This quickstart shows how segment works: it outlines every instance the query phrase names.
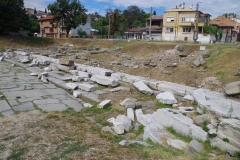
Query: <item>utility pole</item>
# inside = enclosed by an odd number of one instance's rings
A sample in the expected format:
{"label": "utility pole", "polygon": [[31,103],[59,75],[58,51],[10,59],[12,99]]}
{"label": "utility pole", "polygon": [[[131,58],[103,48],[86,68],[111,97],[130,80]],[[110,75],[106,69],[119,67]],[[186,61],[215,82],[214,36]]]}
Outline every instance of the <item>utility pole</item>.
{"label": "utility pole", "polygon": [[108,36],[108,40],[110,37],[110,28],[111,28],[110,24],[111,16],[112,16],[112,12],[109,12],[108,15],[109,19],[109,23]]}
{"label": "utility pole", "polygon": [[152,6],[150,9],[150,23],[149,34],[149,38],[151,41],[152,38],[151,33],[152,19]]}
{"label": "utility pole", "polygon": [[198,2],[196,5],[196,8],[195,21],[194,33],[193,37],[194,43],[197,43],[198,35],[198,27],[199,13],[198,11],[199,7],[199,3],[203,3],[202,2]]}

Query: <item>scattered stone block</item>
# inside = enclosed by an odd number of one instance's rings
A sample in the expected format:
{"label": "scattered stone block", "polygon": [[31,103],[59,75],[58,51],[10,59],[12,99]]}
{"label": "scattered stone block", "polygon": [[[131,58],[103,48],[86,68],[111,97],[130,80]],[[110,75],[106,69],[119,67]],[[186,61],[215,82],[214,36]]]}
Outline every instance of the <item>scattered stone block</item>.
{"label": "scattered stone block", "polygon": [[30,73],[32,74],[28,74],[31,76],[38,76],[38,73]]}
{"label": "scattered stone block", "polygon": [[76,98],[80,98],[82,94],[82,92],[76,90],[74,91],[73,92],[73,96]]}
{"label": "scattered stone block", "polygon": [[132,140],[123,140],[120,142],[118,143],[123,146],[136,145],[148,147],[153,145],[151,145],[145,142]]}
{"label": "scattered stone block", "polygon": [[92,108],[94,106],[88,103],[84,103],[83,106],[86,108]]}
{"label": "scattered stone block", "polygon": [[97,83],[102,85],[115,87],[119,85],[119,81],[118,80],[114,78],[110,78],[105,76],[97,75],[95,75],[91,77],[91,80]]}
{"label": "scattered stone block", "polygon": [[106,100],[102,101],[99,105],[98,103],[97,107],[103,109],[110,105],[111,101],[112,100]]}
{"label": "scattered stone block", "polygon": [[67,83],[66,85],[68,89],[74,90],[78,88],[78,85],[74,83]]}
{"label": "scattered stone block", "polygon": [[89,73],[81,71],[78,71],[78,75],[81,77],[86,78],[90,78],[91,76]]}
{"label": "scattered stone block", "polygon": [[238,69],[235,74],[235,76],[240,76],[240,69]]}
{"label": "scattered stone block", "polygon": [[162,92],[164,93],[159,93],[156,97],[159,103],[160,102],[164,104],[172,104],[177,103],[177,101],[174,96],[171,92]]}
{"label": "scattered stone block", "polygon": [[197,126],[202,126],[205,121],[209,122],[210,120],[210,118],[208,114],[202,114],[204,115],[199,115],[195,117],[194,118],[193,120],[195,124],[199,125]]}
{"label": "scattered stone block", "polygon": [[174,48],[175,50],[182,51],[184,50],[184,46],[182,45],[176,45]]}
{"label": "scattered stone block", "polygon": [[79,82],[83,80],[83,78],[79,76],[72,76],[72,81],[75,82]]}
{"label": "scattered stone block", "polygon": [[127,117],[129,117],[133,122],[134,120],[134,112],[132,108],[127,108]]}
{"label": "scattered stone block", "polygon": [[170,109],[158,109],[152,116],[150,120],[150,124],[159,124],[163,126],[164,127],[170,127],[172,126],[176,131],[177,132],[186,136],[189,136],[193,138],[197,138],[205,141],[207,138],[207,134],[206,132],[202,130],[202,128],[193,124],[193,120],[192,119],[185,116],[180,113],[179,112],[178,110]]}
{"label": "scattered stone block", "polygon": [[239,94],[240,92],[240,81],[235,82],[229,83],[228,83],[225,87],[224,89],[226,94],[228,95],[232,95]]}
{"label": "scattered stone block", "polygon": [[78,88],[85,91],[92,92],[96,90],[95,86],[93,85],[91,85],[87,83],[80,83],[82,84],[78,84]]}
{"label": "scattered stone block", "polygon": [[225,142],[221,139],[217,137],[216,137],[212,139],[210,139],[211,145],[211,146],[215,146],[218,147],[224,151],[226,151],[232,154],[233,155],[235,154],[233,153],[239,152],[239,148],[238,148],[234,146],[229,143]]}
{"label": "scattered stone block", "polygon": [[60,71],[64,71],[64,72],[68,73],[71,68],[67,66],[61,65],[59,63],[58,68]]}
{"label": "scattered stone block", "polygon": [[22,63],[26,63],[30,61],[30,60],[29,56],[23,56],[19,57],[19,60],[18,61]]}
{"label": "scattered stone block", "polygon": [[192,140],[189,145],[189,150],[190,148],[193,152],[194,151],[198,153],[202,152],[203,149],[202,144],[195,140]]}
{"label": "scattered stone block", "polygon": [[4,60],[4,56],[2,56],[1,58],[0,56],[0,61],[3,61]]}
{"label": "scattered stone block", "polygon": [[48,84],[49,82],[48,78],[46,76],[42,75],[41,78],[42,82]]}
{"label": "scattered stone block", "polygon": [[206,46],[200,46],[200,51],[202,51],[206,50]]}
{"label": "scattered stone block", "polygon": [[199,55],[193,63],[196,67],[200,66],[200,65],[204,66],[202,65],[206,64],[206,62],[203,57],[203,55]]}
{"label": "scattered stone block", "polygon": [[189,94],[183,97],[183,99],[187,101],[194,101],[194,98],[190,95]]}
{"label": "scattered stone block", "polygon": [[180,150],[185,150],[187,148],[187,144],[184,142],[180,140],[174,139],[169,139],[168,141],[167,139],[167,144],[172,147]]}
{"label": "scattered stone block", "polygon": [[208,56],[209,58],[211,53],[210,50],[206,50],[204,51],[203,51],[202,55],[204,59],[208,58]]}
{"label": "scattered stone block", "polygon": [[222,119],[220,125],[218,126],[217,135],[219,137],[223,139],[224,138],[228,138],[230,143],[240,148],[240,120],[234,119]]}
{"label": "scattered stone block", "polygon": [[115,133],[109,126],[105,126],[104,128],[103,126],[101,130],[107,132],[111,132],[109,133],[115,134]]}
{"label": "scattered stone block", "polygon": [[128,117],[124,115],[118,115],[116,118],[116,122],[122,123],[120,125],[124,126],[124,129],[127,131],[129,131],[132,125],[131,124],[131,119]]}
{"label": "scattered stone block", "polygon": [[59,60],[59,64],[62,65],[69,66],[73,66],[74,65],[74,61],[72,60],[60,58]]}
{"label": "scattered stone block", "polygon": [[145,140],[149,139],[153,141],[154,143],[163,144],[162,138],[166,139],[165,138],[169,135],[168,134],[165,129],[164,127],[159,124],[150,124],[152,125],[147,125],[144,129],[143,141],[144,140]]}
{"label": "scattered stone block", "polygon": [[114,126],[113,128],[115,132],[119,135],[123,134],[124,132],[124,126]]}
{"label": "scattered stone block", "polygon": [[47,72],[53,71],[51,70],[53,69],[49,66],[50,67],[46,67],[43,69]]}
{"label": "scattered stone block", "polygon": [[193,107],[179,107],[179,111],[184,114],[186,114],[187,117],[189,117],[195,113],[193,112],[195,112]]}
{"label": "scattered stone block", "polygon": [[132,84],[141,92],[147,95],[152,95],[153,91],[146,85],[141,81],[139,81]]}

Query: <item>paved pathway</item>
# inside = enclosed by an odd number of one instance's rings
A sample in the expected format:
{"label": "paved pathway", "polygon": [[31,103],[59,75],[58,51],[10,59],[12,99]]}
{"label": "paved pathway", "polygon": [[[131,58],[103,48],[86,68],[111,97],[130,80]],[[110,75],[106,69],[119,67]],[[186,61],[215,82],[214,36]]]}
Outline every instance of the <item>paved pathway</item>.
{"label": "paved pathway", "polygon": [[[31,71],[37,71],[37,73],[43,72],[40,68],[36,67],[23,69],[23,65],[18,63],[16,67],[13,67],[11,63],[4,61],[0,61],[0,110],[1,114],[5,116],[9,115],[14,114],[14,111],[26,111],[38,109],[41,109],[48,112],[53,111],[61,111],[65,110],[69,108],[73,108],[77,112],[81,111],[83,101],[80,99],[76,99],[72,96],[62,89],[57,87],[53,83],[45,84],[34,76],[30,76]],[[62,85],[66,85],[61,81]],[[55,73],[56,77],[58,75]],[[1,94],[3,96],[1,99]]]}

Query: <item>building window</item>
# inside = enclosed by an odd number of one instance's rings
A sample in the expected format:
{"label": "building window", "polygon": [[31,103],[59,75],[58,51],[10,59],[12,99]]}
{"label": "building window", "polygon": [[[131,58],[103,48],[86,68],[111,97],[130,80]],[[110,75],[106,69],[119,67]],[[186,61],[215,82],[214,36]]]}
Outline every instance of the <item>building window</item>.
{"label": "building window", "polygon": [[194,17],[182,17],[182,22],[194,22]]}
{"label": "building window", "polygon": [[173,31],[173,27],[166,27],[166,32],[168,33],[172,33]]}
{"label": "building window", "polygon": [[167,17],[167,22],[174,22],[174,17]]}
{"label": "building window", "polygon": [[183,28],[183,33],[190,33],[191,32],[191,28],[187,27],[185,28]]}
{"label": "building window", "polygon": [[237,32],[239,30],[239,26],[237,26],[236,28]]}

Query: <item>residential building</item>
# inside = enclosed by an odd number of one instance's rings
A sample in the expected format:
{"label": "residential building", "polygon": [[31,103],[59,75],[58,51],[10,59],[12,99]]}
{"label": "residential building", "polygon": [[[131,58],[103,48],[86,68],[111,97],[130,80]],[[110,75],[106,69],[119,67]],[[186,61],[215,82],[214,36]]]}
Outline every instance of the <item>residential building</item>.
{"label": "residential building", "polygon": [[[162,35],[163,21],[163,15],[152,15],[151,20],[151,38],[154,40],[160,40],[162,39]],[[150,33],[150,19],[149,17],[146,21],[146,33],[149,37]]]}
{"label": "residential building", "polygon": [[[53,15],[49,15],[49,16],[42,18],[38,19],[40,26],[40,35],[41,37],[58,38],[65,38],[66,36],[66,32],[63,28],[60,22],[59,22],[57,26],[55,22],[53,26],[51,23],[51,21],[54,17]],[[71,30],[69,34],[70,36],[71,32]]]}
{"label": "residential building", "polygon": [[218,30],[219,29],[223,30],[223,37],[222,41],[225,42],[231,42],[232,40],[235,41],[237,37],[237,34],[240,33],[240,23],[237,18],[235,18],[231,17],[227,18],[224,16],[218,16],[218,17],[214,19],[209,23],[212,25],[218,26]]}
{"label": "residential building", "polygon": [[83,32],[84,31],[88,34],[86,35],[90,35],[91,31],[90,29],[92,29],[91,24],[91,17],[92,16],[88,15],[87,21],[85,25],[79,25],[76,29],[72,29],[72,36],[78,36],[78,32],[77,32],[80,28]]}
{"label": "residential building", "polygon": [[125,34],[125,38],[128,39],[145,39],[146,37],[146,28],[132,28],[134,29],[129,29],[124,32]]}
{"label": "residential building", "polygon": [[206,25],[210,22],[210,14],[201,12],[194,9],[192,9],[192,5],[190,8],[184,8],[184,6],[181,8],[176,8],[168,10],[164,12],[163,21],[163,25],[162,40],[171,41],[194,41],[193,39],[195,27],[197,31],[198,29],[198,39],[197,41],[204,43],[209,43],[211,39],[210,35],[203,34],[203,26]]}
{"label": "residential building", "polygon": [[27,15],[34,15],[34,9],[30,8],[26,8],[25,10]]}
{"label": "residential building", "polygon": [[149,38],[150,34],[150,19],[151,21],[151,36],[152,40],[161,40],[162,38],[162,33],[163,19],[163,15],[152,15],[152,16],[151,20],[149,17],[146,21],[146,27],[144,28],[136,28],[128,29],[125,33],[125,38],[128,39],[145,39]]}

